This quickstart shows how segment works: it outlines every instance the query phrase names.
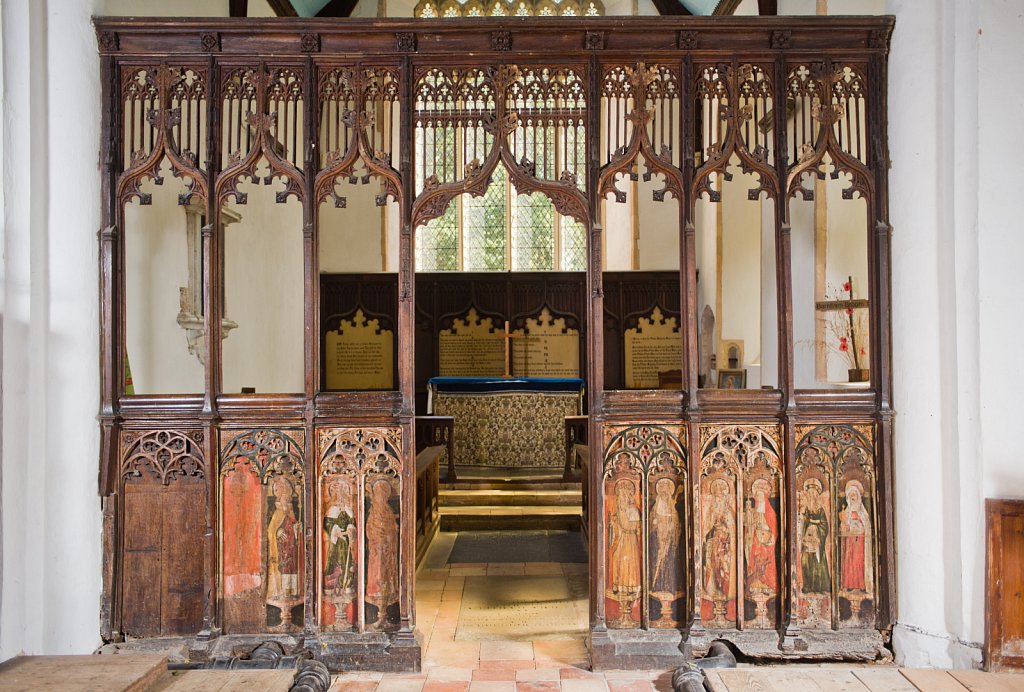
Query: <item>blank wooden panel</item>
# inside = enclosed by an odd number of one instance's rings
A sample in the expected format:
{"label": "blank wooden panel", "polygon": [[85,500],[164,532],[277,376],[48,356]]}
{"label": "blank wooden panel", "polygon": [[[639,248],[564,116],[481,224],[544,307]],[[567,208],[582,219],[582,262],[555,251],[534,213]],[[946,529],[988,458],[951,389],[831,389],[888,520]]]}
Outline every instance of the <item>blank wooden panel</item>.
{"label": "blank wooden panel", "polygon": [[205,481],[199,478],[173,482],[164,494],[163,521],[165,542],[163,553],[162,633],[166,635],[196,633],[201,628],[203,608],[203,582],[205,518]]}
{"label": "blank wooden panel", "polygon": [[201,628],[203,607],[203,539],[205,532],[205,482],[200,478],[173,481],[165,487],[157,478],[144,478],[125,483],[124,566],[122,627],[126,633],[135,636],[161,636],[195,634]]}
{"label": "blank wooden panel", "polygon": [[987,500],[986,504],[987,516],[986,593],[986,630],[985,657],[989,670],[1024,670],[1024,500]]}
{"label": "blank wooden panel", "polygon": [[157,481],[140,480],[126,483],[124,490],[124,538],[122,618],[122,627],[125,633],[134,636],[158,636],[161,632],[161,566],[162,524],[160,518],[161,487]]}

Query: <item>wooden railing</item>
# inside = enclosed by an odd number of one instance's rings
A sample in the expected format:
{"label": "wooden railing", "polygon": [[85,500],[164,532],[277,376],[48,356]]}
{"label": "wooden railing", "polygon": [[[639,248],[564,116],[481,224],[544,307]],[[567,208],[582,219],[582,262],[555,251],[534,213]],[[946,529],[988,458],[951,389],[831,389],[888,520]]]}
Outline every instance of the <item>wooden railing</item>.
{"label": "wooden railing", "polygon": [[576,450],[577,445],[586,445],[588,432],[588,416],[566,416],[564,420],[565,462],[563,472],[563,480],[567,482],[579,481],[580,477],[577,473],[580,463]]}
{"label": "wooden railing", "polygon": [[447,468],[445,478],[446,484],[457,480],[454,462],[453,443],[454,436],[453,432],[454,418],[450,416],[416,416],[415,421],[416,448],[418,453],[429,447],[439,446],[444,447],[447,457]]}
{"label": "wooden railing", "polygon": [[415,526],[416,540],[416,561],[418,566],[439,527],[439,461],[445,452],[445,446],[438,445],[425,448],[416,455],[416,522]]}

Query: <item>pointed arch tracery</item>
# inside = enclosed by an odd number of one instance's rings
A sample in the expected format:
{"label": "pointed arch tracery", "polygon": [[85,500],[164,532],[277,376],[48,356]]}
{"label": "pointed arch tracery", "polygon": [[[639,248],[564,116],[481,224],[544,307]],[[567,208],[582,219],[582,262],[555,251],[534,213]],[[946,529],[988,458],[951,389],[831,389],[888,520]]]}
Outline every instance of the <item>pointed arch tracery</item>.
{"label": "pointed arch tracery", "polygon": [[547,128],[573,130],[573,138],[585,143],[586,102],[585,73],[581,68],[536,66],[503,65],[486,68],[430,68],[417,75],[414,110],[416,137],[414,157],[417,161],[416,199],[411,213],[414,228],[442,215],[453,198],[461,194],[484,196],[499,163],[505,167],[519,195],[540,192],[550,198],[557,212],[585,223],[589,217],[585,192],[585,159],[576,155],[561,162],[537,161],[537,133],[546,139]]}

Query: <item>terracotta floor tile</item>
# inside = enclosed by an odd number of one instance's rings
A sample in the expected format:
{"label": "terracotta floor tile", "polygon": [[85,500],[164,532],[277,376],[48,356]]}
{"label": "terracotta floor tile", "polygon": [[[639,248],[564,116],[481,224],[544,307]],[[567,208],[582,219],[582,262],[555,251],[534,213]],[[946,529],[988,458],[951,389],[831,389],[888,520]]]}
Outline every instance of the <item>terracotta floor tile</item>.
{"label": "terracotta floor tile", "polygon": [[377,680],[338,680],[330,687],[328,692],[374,692],[379,684]]}
{"label": "terracotta floor tile", "polygon": [[549,668],[524,669],[518,670],[516,674],[516,681],[522,682],[560,681],[561,677],[559,668],[547,667]]}
{"label": "terracotta floor tile", "polygon": [[562,679],[561,684],[561,690],[564,692],[607,692],[608,688],[606,682],[603,678],[597,677],[590,679]]}
{"label": "terracotta floor tile", "polygon": [[534,651],[532,642],[509,641],[485,641],[480,643],[480,654],[481,660],[534,660]]}
{"label": "terracotta floor tile", "polygon": [[428,679],[422,688],[422,692],[465,692],[469,689],[470,681],[448,681],[430,680]]}
{"label": "terracotta floor tile", "polygon": [[426,681],[424,677],[415,677],[411,678],[397,677],[393,677],[386,675],[380,682],[376,688],[377,692],[421,692]]}
{"label": "terracotta floor tile", "polygon": [[534,669],[536,666],[534,659],[514,660],[481,660],[480,662],[480,668],[485,670],[492,669],[525,670]]}
{"label": "terracotta floor tile", "polygon": [[472,680],[473,668],[464,667],[456,667],[436,666],[427,671],[427,680],[450,681],[468,681]]}
{"label": "terracotta floor tile", "polygon": [[611,680],[608,680],[608,689],[612,692],[655,692],[655,689],[651,681],[646,679],[619,679]]}
{"label": "terracotta floor tile", "polygon": [[604,679],[601,674],[592,672],[578,667],[564,667],[560,669],[560,673],[562,681],[569,679],[590,679],[599,678]]}
{"label": "terracotta floor tile", "polygon": [[509,681],[475,681],[470,684],[469,692],[515,692],[516,688],[516,683]]}
{"label": "terracotta floor tile", "polygon": [[516,681],[517,670],[513,668],[494,668],[492,669],[479,669],[473,671],[473,680],[492,681]]}
{"label": "terracotta floor tile", "polygon": [[516,692],[543,692],[556,691],[560,689],[560,683],[553,681],[535,681],[531,682],[516,682]]}

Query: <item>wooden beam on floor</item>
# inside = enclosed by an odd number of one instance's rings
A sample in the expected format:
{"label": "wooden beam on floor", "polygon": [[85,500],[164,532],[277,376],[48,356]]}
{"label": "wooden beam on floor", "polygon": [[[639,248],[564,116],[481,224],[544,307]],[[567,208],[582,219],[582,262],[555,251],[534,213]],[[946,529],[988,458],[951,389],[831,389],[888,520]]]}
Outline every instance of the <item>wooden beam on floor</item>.
{"label": "wooden beam on floor", "polygon": [[274,12],[277,17],[297,17],[298,13],[288,0],[267,0],[268,4]]}
{"label": "wooden beam on floor", "polygon": [[159,655],[71,655],[65,656],[21,656],[10,659],[0,665],[0,690],[60,690],[64,692],[85,692],[91,690],[103,690],[111,692],[143,692],[150,689],[168,675],[167,658]]}
{"label": "wooden beam on floor", "polygon": [[334,18],[349,17],[354,10],[358,3],[358,0],[331,0],[317,13],[316,17],[329,17]]}
{"label": "wooden beam on floor", "polygon": [[229,17],[248,17],[248,0],[229,0]]}

